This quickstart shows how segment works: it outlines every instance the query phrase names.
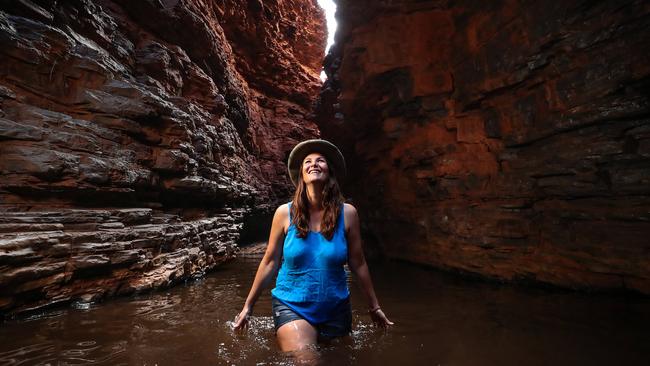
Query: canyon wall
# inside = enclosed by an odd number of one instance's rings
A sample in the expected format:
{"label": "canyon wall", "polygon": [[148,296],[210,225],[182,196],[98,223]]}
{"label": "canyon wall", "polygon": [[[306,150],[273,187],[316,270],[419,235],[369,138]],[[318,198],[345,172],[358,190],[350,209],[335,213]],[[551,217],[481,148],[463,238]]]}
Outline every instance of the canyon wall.
{"label": "canyon wall", "polygon": [[319,76],[326,35],[324,17],[316,1],[281,0],[269,2],[254,0],[89,1],[18,0],[4,3],[0,9],[0,245],[0,312],[7,314],[76,300],[96,301],[108,296],[164,286],[196,276],[233,257],[245,215],[267,211],[290,193],[285,163],[289,149],[298,141],[319,135],[309,113],[321,85]]}
{"label": "canyon wall", "polygon": [[584,289],[631,290],[650,294],[650,29],[650,4],[645,1],[567,1],[550,3],[530,1],[492,1],[338,0],[336,43],[324,62],[328,77],[319,100],[319,125],[324,136],[342,145],[350,165],[350,179],[344,190],[360,208],[367,242],[390,257],[502,280],[534,282]]}

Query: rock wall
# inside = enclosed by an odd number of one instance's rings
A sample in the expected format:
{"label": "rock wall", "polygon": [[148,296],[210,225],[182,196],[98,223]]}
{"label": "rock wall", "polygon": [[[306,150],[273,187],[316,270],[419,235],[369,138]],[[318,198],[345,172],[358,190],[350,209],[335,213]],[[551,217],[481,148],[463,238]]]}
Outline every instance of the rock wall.
{"label": "rock wall", "polygon": [[337,42],[325,61],[328,78],[319,103],[319,124],[324,136],[342,144],[351,166],[351,178],[346,190],[360,208],[368,239],[388,256],[442,268],[506,280],[542,282],[566,287],[594,289],[627,289],[650,294],[650,74],[650,4],[645,1],[567,1],[554,3],[527,1],[397,1],[339,0]]}
{"label": "rock wall", "polygon": [[76,301],[83,303],[99,301],[112,296],[129,294],[169,286],[185,280],[202,276],[206,271],[231,259],[237,248],[236,243],[241,225],[243,210],[231,210],[198,220],[184,220],[177,215],[167,214],[149,209],[130,209],[94,210],[63,209],[54,211],[13,212],[0,215],[0,260],[3,264],[0,280],[0,309],[21,312]]}
{"label": "rock wall", "polygon": [[15,0],[0,6],[0,243],[0,312],[14,312],[82,298],[96,300],[105,296],[171,284],[208,270],[233,257],[244,215],[264,211],[287,197],[291,187],[284,164],[289,149],[298,141],[319,134],[309,114],[320,87],[320,62],[325,45],[324,15],[315,1],[278,0],[274,2],[189,0],[165,1]]}

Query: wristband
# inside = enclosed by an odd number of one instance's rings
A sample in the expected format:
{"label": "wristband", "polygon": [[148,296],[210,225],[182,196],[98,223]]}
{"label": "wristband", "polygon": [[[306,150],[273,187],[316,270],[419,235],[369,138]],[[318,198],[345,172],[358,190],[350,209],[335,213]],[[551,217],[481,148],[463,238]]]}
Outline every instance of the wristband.
{"label": "wristband", "polygon": [[378,306],[374,308],[368,310],[368,313],[371,314],[375,313],[380,310],[382,309]]}

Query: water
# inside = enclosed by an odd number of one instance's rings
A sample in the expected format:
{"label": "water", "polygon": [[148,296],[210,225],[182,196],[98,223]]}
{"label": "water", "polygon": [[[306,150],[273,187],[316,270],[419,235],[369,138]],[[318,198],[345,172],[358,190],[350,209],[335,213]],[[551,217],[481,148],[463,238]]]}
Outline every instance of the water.
{"label": "water", "polygon": [[[437,272],[401,263],[371,264],[371,269],[382,308],[396,325],[386,332],[374,328],[365,312],[365,303],[355,284],[351,285],[353,309],[353,334],[349,341],[319,346],[322,364],[355,365],[646,365],[650,359],[650,299],[645,299],[530,289],[468,281]],[[0,325],[0,365],[291,365],[294,359],[279,352],[274,335],[268,289],[258,301],[248,332],[235,335],[228,326],[243,304],[261,257],[241,258],[199,280],[167,290],[95,304],[80,303],[19,320],[10,320]]]}

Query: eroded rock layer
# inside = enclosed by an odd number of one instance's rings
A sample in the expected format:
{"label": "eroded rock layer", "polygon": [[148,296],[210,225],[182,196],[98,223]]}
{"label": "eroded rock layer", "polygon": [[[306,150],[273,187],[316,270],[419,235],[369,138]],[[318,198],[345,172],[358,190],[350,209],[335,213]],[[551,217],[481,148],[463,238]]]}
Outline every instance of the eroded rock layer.
{"label": "eroded rock layer", "polygon": [[170,286],[180,281],[200,276],[209,270],[233,257],[237,248],[236,242],[243,210],[232,210],[207,218],[195,220],[183,219],[177,215],[165,214],[148,209],[85,210],[64,209],[55,211],[21,212],[3,214],[0,218],[0,259],[3,263],[3,270],[0,276],[0,308],[17,312],[77,300],[83,303],[103,300],[107,297]]}
{"label": "eroded rock layer", "polygon": [[[58,302],[147,288],[193,276],[231,257],[244,211],[265,210],[287,196],[291,186],[284,163],[289,149],[298,141],[319,134],[310,116],[311,105],[320,87],[320,60],[325,41],[324,17],[315,1],[284,0],[275,2],[190,0],[166,1],[76,1],[19,0],[3,3],[0,14],[0,204],[3,236],[0,240],[0,311]],[[150,218],[133,227],[119,219],[123,208],[147,213]],[[66,226],[70,216],[75,224],[80,211],[84,219],[82,234]],[[13,275],[43,265],[51,269],[32,276]],[[103,280],[112,283],[105,290],[97,289]],[[85,263],[80,273],[73,269],[78,261]],[[164,274],[150,275],[162,268],[170,269]],[[158,219],[175,214],[173,221]]]}
{"label": "eroded rock layer", "polygon": [[507,280],[528,280],[578,288],[630,289],[650,294],[650,78],[650,3],[643,1],[566,1],[553,3],[524,1],[339,1],[337,43],[325,61],[328,80],[321,95],[319,123],[324,135],[344,145],[351,167],[351,181],[347,190],[361,209],[371,240],[390,257]]}

